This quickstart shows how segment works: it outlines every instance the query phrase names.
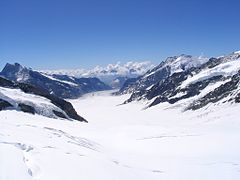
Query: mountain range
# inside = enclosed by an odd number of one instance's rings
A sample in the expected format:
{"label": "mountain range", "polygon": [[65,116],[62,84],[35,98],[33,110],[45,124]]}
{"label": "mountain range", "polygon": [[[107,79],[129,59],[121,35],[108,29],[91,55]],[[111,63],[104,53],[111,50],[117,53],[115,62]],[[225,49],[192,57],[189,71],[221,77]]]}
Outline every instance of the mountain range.
{"label": "mountain range", "polygon": [[123,86],[117,94],[122,94],[131,93],[131,97],[124,102],[125,103],[142,100],[146,101],[148,107],[154,106],[160,103],[164,103],[166,102],[172,104],[178,103],[183,104],[186,110],[195,110],[212,104],[216,105],[217,104],[229,102],[232,103],[236,103],[240,102],[240,52],[238,51],[227,55],[214,58],[198,58],[187,55],[176,56],[168,58],[157,66],[140,77],[128,80]]}
{"label": "mountain range", "polygon": [[7,63],[6,65],[0,73],[0,77],[1,76],[15,82],[19,82],[34,85],[44,89],[50,93],[62,98],[68,99],[69,98],[75,98],[79,97],[84,94],[92,92],[105,90],[109,90],[112,88],[105,84],[97,78],[93,77],[85,78],[78,78],[70,76],[64,75],[55,75],[57,74],[50,75],[25,67],[17,63],[13,64],[11,64]]}
{"label": "mountain range", "polygon": [[154,67],[154,64],[149,61],[139,62],[133,62],[131,61],[124,64],[123,64],[119,62],[115,64],[110,64],[105,67],[99,66],[94,67],[96,68],[90,69],[76,69],[48,70],[41,70],[43,73],[51,75],[55,74],[62,75],[66,75],[78,78],[83,77],[87,78],[90,77],[96,77],[98,78],[106,84],[115,89],[122,87],[122,86],[127,79],[131,78],[135,78],[145,73],[150,69]]}
{"label": "mountain range", "polygon": [[[224,103],[240,103],[240,50],[223,56],[210,58],[202,57],[196,57],[184,54],[177,56],[169,57],[158,65],[149,69],[152,65],[148,62],[138,63],[128,63],[122,67],[118,64],[109,66],[105,69],[99,67],[85,73],[78,73],[78,71],[37,71],[23,66],[17,63],[13,64],[7,64],[0,73],[0,110],[9,109],[15,109],[34,114],[39,114],[51,117],[59,118],[74,119],[82,121],[87,121],[78,115],[70,103],[63,99],[75,99],[87,93],[112,89],[114,87],[120,87],[119,91],[113,93],[116,95],[130,94],[130,97],[122,103],[125,104],[135,101],[142,101],[146,104],[144,108],[148,108],[163,103],[173,104],[177,106],[182,106],[184,110],[196,110],[201,108]],[[116,82],[116,84],[107,85],[98,78],[99,77],[111,79],[110,83]]]}

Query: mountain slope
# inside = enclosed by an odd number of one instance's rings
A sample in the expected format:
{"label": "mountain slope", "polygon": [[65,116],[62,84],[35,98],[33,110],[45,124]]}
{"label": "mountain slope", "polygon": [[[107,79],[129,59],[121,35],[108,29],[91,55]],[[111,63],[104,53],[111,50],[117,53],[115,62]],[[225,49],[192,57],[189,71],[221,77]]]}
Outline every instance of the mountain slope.
{"label": "mountain slope", "polygon": [[38,114],[49,117],[54,118],[76,119],[75,120],[87,122],[85,119],[78,115],[72,105],[68,102],[49,93],[45,90],[28,84],[20,83],[15,83],[9,80],[0,77],[0,110],[17,110],[33,114]]}
{"label": "mountain slope", "polygon": [[112,89],[110,87],[106,85],[98,79],[96,78],[77,78],[64,75],[49,75],[24,67],[17,63],[13,64],[6,64],[6,65],[0,74],[0,76],[4,77],[8,79],[16,82],[20,82],[34,85],[44,89],[53,94],[62,98],[76,98],[86,93],[97,91],[106,90]]}
{"label": "mountain slope", "polygon": [[[160,81],[165,79],[174,73],[183,71],[189,69],[193,67],[197,67],[204,63],[209,59],[200,57],[195,57],[188,55],[184,55],[183,53],[183,55],[171,57],[168,58],[164,61],[159,64],[159,65],[148,71],[143,75],[137,78],[126,81],[126,82],[120,90],[119,93],[120,94],[130,93],[135,92],[141,90],[145,90],[156,83]],[[131,83],[128,82],[130,81]]]}
{"label": "mountain slope", "polygon": [[133,92],[131,96],[125,103],[127,103],[136,100],[148,100],[148,107],[156,105],[160,103],[167,102],[173,104],[183,99],[188,100],[188,105],[185,109],[191,109],[195,110],[204,107],[210,103],[214,103],[219,102],[224,98],[224,102],[230,101],[231,102],[239,102],[240,90],[239,82],[240,58],[240,53],[232,53],[232,54],[225,56],[217,58],[212,58],[205,63],[197,67],[192,67],[188,69],[184,70],[180,72],[176,72],[169,76],[164,79],[160,79],[157,83],[149,84],[152,85],[149,89],[141,89]]}

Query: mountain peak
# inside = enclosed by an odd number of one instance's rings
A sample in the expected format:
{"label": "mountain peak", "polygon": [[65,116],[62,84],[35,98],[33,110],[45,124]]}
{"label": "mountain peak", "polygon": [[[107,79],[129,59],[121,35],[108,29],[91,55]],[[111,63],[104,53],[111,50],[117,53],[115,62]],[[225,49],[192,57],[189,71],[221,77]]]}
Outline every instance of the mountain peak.
{"label": "mountain peak", "polygon": [[7,63],[3,69],[2,72],[9,71],[10,70],[11,71],[15,70],[13,71],[18,71],[23,69],[24,68],[21,64],[17,63],[12,64],[8,63]]}
{"label": "mountain peak", "polygon": [[23,66],[20,64],[16,62],[13,64],[7,63],[4,68],[3,67],[2,73],[7,72],[16,72],[14,73],[22,71],[26,71],[30,70],[30,69],[24,66]]}
{"label": "mountain peak", "polygon": [[209,58],[201,57],[202,56],[198,57],[192,56],[191,55],[181,54],[182,55],[173,57],[172,61],[168,62],[167,60],[166,65],[171,67],[171,74],[176,73],[174,72],[179,72],[184,70],[189,69],[192,67],[197,67],[206,62],[210,59]]}
{"label": "mountain peak", "polygon": [[11,80],[15,81],[19,81],[26,80],[29,76],[29,69],[25,67],[18,63],[14,63],[14,64],[7,63],[3,69],[0,73],[0,75],[1,75]]}
{"label": "mountain peak", "polygon": [[192,55],[181,54],[181,55],[169,57],[164,61],[162,61],[159,65],[148,71],[142,76],[137,79],[135,79],[135,82],[131,81],[132,82],[126,82],[120,90],[119,93],[129,93],[145,89],[146,90],[153,85],[158,82],[163,80],[172,75],[175,73],[178,73],[194,67],[198,67],[203,64],[207,62],[209,60],[208,58],[191,56]]}
{"label": "mountain peak", "polygon": [[239,51],[235,51],[234,54],[240,54],[240,49]]}

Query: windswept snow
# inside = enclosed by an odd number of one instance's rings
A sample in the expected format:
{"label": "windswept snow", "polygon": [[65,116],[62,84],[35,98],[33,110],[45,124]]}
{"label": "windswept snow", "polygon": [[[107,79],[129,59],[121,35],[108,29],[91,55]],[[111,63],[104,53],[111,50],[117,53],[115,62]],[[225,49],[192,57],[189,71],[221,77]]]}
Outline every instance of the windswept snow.
{"label": "windswept snow", "polygon": [[203,57],[196,57],[184,55],[180,55],[182,56],[179,56],[176,60],[172,62],[166,63],[166,67],[167,65],[171,67],[171,74],[179,72],[182,72],[183,70],[190,69],[192,67],[198,67],[208,61],[210,59]]}
{"label": "windswept snow", "polygon": [[195,83],[199,81],[203,81],[204,80],[212,77],[215,76],[221,75],[226,77],[231,76],[232,76],[237,73],[240,69],[240,59],[239,59],[232,61],[223,63],[213,68],[207,69],[204,70],[200,72],[200,73],[188,78],[186,81],[185,80],[181,86],[182,88],[187,86],[187,85]]}
{"label": "windswept snow", "polygon": [[68,81],[60,80],[55,78],[50,75],[48,75],[45,73],[41,73],[42,75],[52,80],[56,81],[70,85],[74,86],[78,86],[78,84]]}
{"label": "windswept snow", "polygon": [[235,51],[234,54],[240,54],[240,51]]}
{"label": "windswept snow", "polygon": [[89,93],[80,99],[70,101],[76,109],[88,120],[88,124],[72,121],[61,121],[36,115],[35,116],[15,111],[0,111],[0,180],[28,180],[32,179],[51,180],[55,179],[62,180],[70,179],[99,180],[201,180],[240,180],[240,145],[238,141],[240,137],[239,104],[225,104],[208,109],[207,107],[197,111],[182,112],[181,105],[170,105],[165,103],[143,110],[144,102],[135,102],[125,105],[118,105],[128,98],[128,95],[118,96],[111,96],[109,92]]}
{"label": "windswept snow", "polygon": [[170,67],[170,75],[175,74],[173,73],[181,72],[187,69],[189,69],[193,67],[197,67],[205,63],[210,59],[204,57],[200,57],[202,56],[196,57],[192,56],[183,54],[183,55],[171,57],[169,57],[163,62],[155,69],[155,68],[150,71],[150,73],[146,73],[144,77],[145,78],[150,76],[157,72],[162,70],[163,69],[167,67]]}

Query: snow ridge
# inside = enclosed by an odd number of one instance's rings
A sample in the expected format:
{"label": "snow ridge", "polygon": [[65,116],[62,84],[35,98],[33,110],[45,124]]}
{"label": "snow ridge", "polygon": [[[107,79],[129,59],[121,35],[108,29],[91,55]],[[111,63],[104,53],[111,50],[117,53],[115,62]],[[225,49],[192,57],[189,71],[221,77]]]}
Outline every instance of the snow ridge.
{"label": "snow ridge", "polygon": [[166,102],[172,104],[184,102],[188,101],[186,110],[196,110],[202,108],[210,103],[214,104],[225,103],[223,102],[240,103],[240,54],[235,52],[227,55],[216,58],[210,58],[209,60],[206,58],[195,58],[191,56],[185,55],[171,57],[152,70],[147,73],[141,78],[122,91],[123,93],[130,89],[131,97],[124,102],[127,103],[137,100],[148,100],[149,104],[146,107],[151,107]]}

